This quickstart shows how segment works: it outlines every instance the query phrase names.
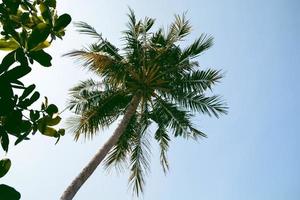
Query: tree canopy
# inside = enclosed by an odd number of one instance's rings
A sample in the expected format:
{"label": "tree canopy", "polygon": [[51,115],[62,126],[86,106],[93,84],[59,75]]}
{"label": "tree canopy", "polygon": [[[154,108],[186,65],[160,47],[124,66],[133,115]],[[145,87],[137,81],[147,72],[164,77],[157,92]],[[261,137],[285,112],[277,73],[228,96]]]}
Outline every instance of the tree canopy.
{"label": "tree canopy", "polygon": [[[121,116],[125,114],[134,98],[138,99],[136,109],[124,131],[118,140],[113,146],[105,160],[105,166],[127,166],[130,170],[129,182],[133,187],[134,192],[138,195],[142,192],[145,181],[144,176],[149,171],[150,155],[150,145],[149,138],[153,137],[158,143],[160,148],[160,159],[164,172],[168,169],[167,151],[172,137],[183,137],[189,139],[196,139],[207,136],[192,122],[193,117],[199,113],[217,117],[221,114],[227,114],[227,108],[220,96],[211,94],[214,85],[220,81],[223,76],[222,71],[211,69],[202,69],[195,59],[213,45],[213,38],[205,34],[201,34],[199,38],[186,47],[182,47],[182,41],[191,33],[191,25],[184,15],[176,15],[174,21],[165,32],[162,28],[152,31],[155,20],[147,17],[142,20],[137,20],[133,11],[130,9],[129,20],[126,30],[122,32],[123,36],[124,46],[120,49],[105,39],[91,26],[83,22],[76,23],[79,32],[96,38],[96,42],[83,49],[70,52],[66,55],[77,59],[81,65],[99,76],[98,80],[84,80],[70,90],[71,98],[69,102],[69,107],[76,115],[69,120],[76,140],[82,135],[86,138],[91,138],[103,128],[109,126]],[[152,126],[153,135],[149,130]]]}

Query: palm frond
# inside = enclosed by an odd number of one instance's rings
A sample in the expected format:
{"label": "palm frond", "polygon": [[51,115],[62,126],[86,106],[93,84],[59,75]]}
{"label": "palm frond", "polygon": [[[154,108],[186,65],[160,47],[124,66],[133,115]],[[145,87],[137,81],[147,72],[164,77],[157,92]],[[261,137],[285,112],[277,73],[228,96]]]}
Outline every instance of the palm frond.
{"label": "palm frond", "polygon": [[185,72],[181,78],[180,76],[180,80],[176,80],[176,84],[177,86],[176,90],[179,91],[187,93],[194,92],[202,93],[208,89],[212,90],[212,86],[219,82],[223,77],[223,75],[220,70],[217,70],[210,69],[206,70],[201,70],[193,71],[186,73]]}
{"label": "palm frond", "polygon": [[213,45],[213,37],[209,36],[208,36],[205,34],[201,34],[201,36],[193,43],[182,51],[182,53],[180,57],[180,60],[183,61],[187,59],[192,59],[198,56],[203,52],[208,49]]}
{"label": "palm frond", "polygon": [[74,25],[78,28],[77,30],[79,33],[88,35],[98,39],[102,40],[102,34],[98,33],[95,28],[85,22],[80,21],[78,22],[74,22]]}
{"label": "palm frond", "polygon": [[167,41],[169,41],[171,45],[172,44],[183,39],[185,37],[191,32],[191,26],[189,20],[187,19],[186,18],[185,14],[180,15],[175,15],[175,20],[171,25],[168,31],[167,36]]}
{"label": "palm frond", "polygon": [[70,128],[72,129],[75,135],[75,139],[78,140],[79,136],[83,133],[86,138],[92,138],[92,136],[98,132],[100,128],[104,128],[108,126],[117,119],[124,110],[130,101],[131,97],[130,95],[125,95],[120,91],[105,91],[96,96],[92,98],[73,99],[74,103],[75,112],[80,113],[82,116],[76,116],[69,121]]}
{"label": "palm frond", "polygon": [[117,143],[109,153],[104,162],[106,169],[111,169],[109,168],[114,167],[119,171],[123,169],[123,165],[128,163],[127,162],[127,156],[130,154],[131,150],[131,144],[132,136],[136,130],[136,123],[137,117],[133,116],[130,121],[125,130],[119,139]]}
{"label": "palm frond", "polygon": [[97,90],[95,91],[103,90],[104,86],[104,83],[102,82],[95,82],[95,80],[91,79],[87,79],[89,80],[81,81],[76,85],[69,90],[71,95],[75,94],[79,94],[83,91],[93,91]]}
{"label": "palm frond", "polygon": [[188,137],[189,133],[189,128],[191,125],[191,113],[190,115],[188,111],[181,110],[174,104],[166,101],[161,98],[158,98],[156,102],[153,109],[151,117],[157,124],[164,123],[168,128],[172,129],[175,136],[181,136]]}
{"label": "palm frond", "polygon": [[220,114],[226,114],[227,112],[227,107],[225,106],[223,101],[219,96],[215,95],[210,97],[206,97],[205,95],[200,95],[196,93],[192,92],[187,94],[183,95],[174,96],[175,101],[185,108],[193,111],[200,112],[204,114],[208,114],[210,116],[214,115],[214,116],[218,118]]}
{"label": "palm frond", "polygon": [[93,52],[85,50],[74,50],[64,55],[64,56],[68,56],[74,58],[78,61],[81,62],[81,65],[88,68],[88,69],[92,71],[100,74],[104,71],[106,67],[113,65],[115,61],[110,55],[103,52]]}
{"label": "palm frond", "polygon": [[169,167],[167,156],[167,150],[168,152],[170,138],[168,134],[167,133],[166,129],[163,125],[159,125],[159,126],[155,133],[155,138],[159,144],[160,148],[160,162],[164,172],[165,174],[168,171]]}
{"label": "palm frond", "polygon": [[138,196],[142,193],[144,188],[145,182],[145,176],[149,170],[150,164],[150,143],[147,137],[147,133],[145,132],[147,128],[147,124],[146,126],[142,124],[137,124],[139,128],[136,131],[132,136],[132,149],[130,159],[130,171],[129,184],[132,188],[135,195]]}
{"label": "palm frond", "polygon": [[129,8],[129,12],[128,17],[129,17],[129,21],[127,25],[127,30],[123,31],[123,38],[125,42],[125,46],[124,50],[125,50],[127,55],[127,59],[129,63],[133,64],[134,67],[140,66],[141,62],[141,57],[143,52],[142,49],[142,41],[139,40],[140,36],[143,32],[143,25],[141,21],[142,20],[137,21],[133,10]]}
{"label": "palm frond", "polygon": [[145,17],[144,21],[143,22],[143,32],[146,33],[152,28],[155,22],[155,19],[149,18],[150,17]]}
{"label": "palm frond", "polygon": [[88,48],[90,52],[100,52],[109,54],[111,56],[116,59],[120,61],[124,59],[123,58],[119,53],[119,49],[114,46],[113,44],[106,40],[102,40],[102,41],[95,43],[91,44]]}

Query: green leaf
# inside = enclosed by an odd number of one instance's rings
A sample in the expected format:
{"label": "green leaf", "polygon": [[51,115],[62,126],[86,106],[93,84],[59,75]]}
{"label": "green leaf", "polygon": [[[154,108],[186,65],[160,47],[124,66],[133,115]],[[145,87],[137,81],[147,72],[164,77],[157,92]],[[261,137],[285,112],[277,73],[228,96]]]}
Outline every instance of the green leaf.
{"label": "green leaf", "polygon": [[38,50],[40,51],[34,51],[30,52],[29,56],[40,64],[45,67],[47,67],[51,66],[51,62],[52,58],[49,54],[42,50]]}
{"label": "green leaf", "polygon": [[56,0],[45,0],[45,4],[50,7],[55,8],[56,8]]}
{"label": "green leaf", "polygon": [[14,145],[16,145],[23,141],[23,140],[27,140],[30,138],[26,137],[30,134],[30,131],[28,131],[26,132],[20,136],[18,138],[15,142]]}
{"label": "green leaf", "polygon": [[0,188],[1,199],[6,200],[19,200],[21,198],[21,194],[13,188],[7,185],[3,184],[2,185],[1,183]]}
{"label": "green leaf", "polygon": [[41,2],[39,7],[40,9],[40,11],[44,20],[48,23],[46,24],[51,24],[49,25],[53,26],[52,19],[53,18],[52,15],[51,11],[49,6],[43,2]]}
{"label": "green leaf", "polygon": [[0,134],[1,144],[1,145],[3,149],[3,150],[7,152],[8,151],[9,143],[9,138],[7,132],[2,130]]}
{"label": "green leaf", "polygon": [[51,42],[45,41],[39,44],[34,48],[31,50],[31,52],[36,51],[38,51],[48,47],[52,44],[49,43]]}
{"label": "green leaf", "polygon": [[54,126],[58,124],[59,124],[60,120],[61,122],[61,117],[57,116],[54,118],[50,118],[52,117],[47,118],[46,122],[48,126]]}
{"label": "green leaf", "polygon": [[22,94],[19,98],[21,100],[25,99],[28,95],[29,96],[30,93],[33,92],[33,91],[35,88],[36,87],[35,84],[33,84],[31,85],[26,88],[25,89]]}
{"label": "green leaf", "polygon": [[0,80],[5,80],[9,82],[11,82],[20,78],[24,76],[30,72],[31,70],[31,68],[27,66],[18,66],[8,71],[3,75],[0,78]]}
{"label": "green leaf", "polygon": [[30,110],[30,118],[33,122],[34,121],[38,120],[40,116],[39,111]]}
{"label": "green leaf", "polygon": [[39,92],[35,91],[37,92],[34,92],[33,94],[27,103],[28,107],[29,106],[39,99],[40,95]]}
{"label": "green leaf", "polygon": [[7,40],[3,39],[0,39],[0,50],[9,51],[15,50],[15,49],[19,48],[19,44],[16,40],[12,39]]}
{"label": "green leaf", "polygon": [[61,136],[64,136],[65,134],[65,129],[59,129],[58,132]]}
{"label": "green leaf", "polygon": [[55,129],[51,127],[47,127],[47,126],[42,130],[39,129],[40,132],[44,135],[52,137],[58,137],[59,135]]}
{"label": "green leaf", "polygon": [[16,51],[16,60],[19,61],[20,64],[24,66],[28,66],[28,61],[24,51],[22,48],[18,48]]}
{"label": "green leaf", "polygon": [[71,16],[67,14],[62,14],[55,22],[54,29],[52,30],[57,31],[64,29],[71,21]]}
{"label": "green leaf", "polygon": [[53,114],[58,113],[58,109],[56,105],[52,104],[50,104],[46,109],[45,111],[50,115],[52,116]]}
{"label": "green leaf", "polygon": [[0,160],[0,178],[4,176],[9,170],[11,166],[11,162],[10,159],[4,159]]}
{"label": "green leaf", "polygon": [[16,51],[13,51],[11,52],[4,57],[1,63],[0,68],[0,74],[5,71],[14,63],[16,59],[15,60],[15,55]]}
{"label": "green leaf", "polygon": [[51,28],[49,24],[43,23],[39,23],[33,30],[31,34],[28,39],[28,49],[31,50],[36,47],[39,43],[44,42],[46,40],[50,33]]}

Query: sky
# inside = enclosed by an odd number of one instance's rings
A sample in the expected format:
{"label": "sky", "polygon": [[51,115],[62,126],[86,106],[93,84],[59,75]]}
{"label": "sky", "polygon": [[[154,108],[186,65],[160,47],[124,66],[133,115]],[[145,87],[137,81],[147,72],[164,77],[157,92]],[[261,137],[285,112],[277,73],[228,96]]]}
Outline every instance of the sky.
{"label": "sky", "polygon": [[[122,44],[119,39],[127,21],[128,6],[134,9],[138,18],[151,17],[156,19],[157,27],[166,26],[172,22],[174,15],[186,12],[193,26],[193,31],[188,41],[182,42],[186,44],[194,40],[203,32],[215,37],[215,45],[197,59],[203,68],[221,69],[227,75],[215,88],[215,93],[223,95],[229,107],[229,114],[218,119],[199,115],[195,120],[197,127],[207,133],[208,138],[196,142],[179,138],[172,138],[169,154],[170,170],[168,174],[164,175],[159,164],[157,146],[153,144],[151,171],[148,176],[143,200],[173,200],[192,199],[215,200],[300,200],[300,151],[299,118],[300,86],[298,79],[300,56],[300,3],[296,0],[251,1],[231,0],[194,0],[176,1],[166,0],[138,1],[130,0],[116,1],[71,0],[73,1],[58,1],[58,13],[70,13],[74,21],[85,21],[92,25],[108,39],[118,46]],[[30,141],[26,141],[16,146],[11,145],[8,154],[1,152],[0,156],[9,157],[13,163],[11,171],[0,181],[15,187],[22,195],[22,200],[57,200],[66,187],[111,134],[115,126],[110,129],[104,130],[92,141],[75,141],[69,131],[56,146],[54,139],[39,135],[34,135]],[[61,55],[73,49],[78,49],[92,41],[88,36],[79,35],[71,24],[63,41],[57,41],[48,51],[53,57],[53,67],[46,68],[36,65],[30,77],[23,81],[30,83],[35,82],[41,94],[48,97],[50,102],[57,104],[60,108],[64,108],[68,97],[68,89],[81,80],[84,80],[92,76],[70,59]],[[76,195],[74,200],[115,199],[129,200],[133,198],[127,184],[128,172],[120,173],[113,171],[107,172],[101,165]],[[67,118],[71,113],[65,112],[62,117]]]}

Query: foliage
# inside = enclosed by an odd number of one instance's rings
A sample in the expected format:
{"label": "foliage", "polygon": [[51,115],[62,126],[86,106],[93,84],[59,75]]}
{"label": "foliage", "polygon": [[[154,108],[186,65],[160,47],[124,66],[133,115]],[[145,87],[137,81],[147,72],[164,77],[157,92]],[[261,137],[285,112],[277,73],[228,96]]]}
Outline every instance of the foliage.
{"label": "foliage", "polygon": [[[9,145],[9,135],[16,137],[15,145],[28,138],[30,133],[34,134],[38,131],[44,135],[59,139],[64,133],[63,129],[56,130],[53,126],[57,125],[61,119],[58,115],[58,108],[53,104],[49,104],[46,97],[39,111],[30,107],[40,98],[40,94],[36,89],[35,83],[26,87],[20,79],[29,74],[32,69],[30,65],[36,62],[45,67],[50,67],[52,57],[44,51],[44,48],[49,47],[56,38],[62,39],[65,33],[65,28],[71,22],[71,17],[67,14],[58,16],[56,10],[56,0],[3,0],[0,4],[0,20],[1,24],[0,29],[1,34],[0,39],[0,50],[9,51],[0,64],[0,141],[3,150],[7,152]],[[9,169],[8,160],[0,160],[0,175]],[[0,189],[1,197],[5,194],[2,192],[14,193],[14,191],[7,186],[1,185]],[[2,163],[6,163],[3,168]]]}
{"label": "foliage", "polygon": [[149,170],[150,146],[150,127],[157,128],[152,137],[158,142],[160,150],[160,160],[164,171],[168,170],[167,152],[171,136],[195,139],[206,136],[203,132],[197,129],[192,122],[192,118],[195,114],[200,113],[216,117],[227,113],[227,107],[219,96],[210,94],[214,85],[219,82],[223,75],[220,70],[208,69],[201,69],[195,58],[211,47],[213,43],[213,38],[203,34],[196,41],[184,48],[180,44],[191,31],[191,25],[184,15],[176,15],[175,20],[169,27],[167,31],[160,29],[154,32],[150,31],[156,20],[147,17],[143,20],[137,20],[132,10],[130,10],[128,27],[123,33],[124,47],[120,50],[105,39],[91,26],[83,22],[76,23],[80,32],[96,38],[97,42],[83,49],[70,52],[66,55],[75,58],[85,67],[100,77],[99,81],[90,80],[81,82],[71,90],[71,97],[69,103],[70,108],[77,115],[69,122],[74,131],[76,141],[82,134],[91,139],[101,128],[109,126],[124,113],[131,99],[137,95],[141,97],[137,111],[117,143],[106,158],[106,167],[117,166],[120,170],[124,164],[129,167],[131,172],[129,181],[137,195],[143,192],[143,188],[145,181],[144,177]]}
{"label": "foliage", "polygon": [[8,134],[17,137],[16,144],[27,138],[28,134],[38,131],[45,135],[58,138],[63,131],[56,131],[52,126],[58,124],[61,118],[57,116],[58,108],[53,104],[48,104],[47,97],[42,105],[40,110],[31,109],[32,104],[38,100],[40,96],[39,92],[35,91],[35,84],[25,86],[20,79],[31,72],[30,64],[36,62],[45,67],[51,66],[51,61],[52,57],[43,50],[50,45],[55,38],[62,38],[65,33],[64,29],[71,22],[71,17],[67,14],[58,16],[56,12],[56,0],[36,0],[32,2],[27,0],[15,0],[9,1],[7,0],[0,4],[1,37],[0,42],[0,49],[10,51],[3,59],[0,68],[0,83],[1,87],[0,96],[0,135],[2,148],[8,152],[9,139]]}

